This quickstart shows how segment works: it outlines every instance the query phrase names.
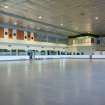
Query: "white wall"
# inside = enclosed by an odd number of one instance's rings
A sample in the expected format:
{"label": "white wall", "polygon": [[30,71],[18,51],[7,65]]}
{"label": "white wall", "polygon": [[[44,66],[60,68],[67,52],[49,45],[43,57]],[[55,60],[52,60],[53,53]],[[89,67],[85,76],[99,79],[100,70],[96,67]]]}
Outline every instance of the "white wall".
{"label": "white wall", "polygon": [[105,59],[105,55],[93,55],[92,58],[95,59]]}
{"label": "white wall", "polygon": [[6,60],[26,60],[30,58],[27,56],[0,56],[0,59],[1,61]]}

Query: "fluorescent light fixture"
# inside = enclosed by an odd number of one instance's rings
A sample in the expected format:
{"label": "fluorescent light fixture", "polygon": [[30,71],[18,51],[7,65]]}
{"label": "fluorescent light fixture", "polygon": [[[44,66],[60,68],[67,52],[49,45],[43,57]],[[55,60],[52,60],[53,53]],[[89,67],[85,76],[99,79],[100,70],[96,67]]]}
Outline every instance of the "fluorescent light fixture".
{"label": "fluorescent light fixture", "polygon": [[61,23],[60,26],[61,26],[65,25]]}
{"label": "fluorescent light fixture", "polygon": [[39,16],[38,19],[42,19],[42,16]]}
{"label": "fluorescent light fixture", "polygon": [[98,20],[99,18],[100,17],[95,17],[95,20]]}
{"label": "fluorescent light fixture", "polygon": [[7,9],[8,7],[8,5],[6,5],[3,7]]}

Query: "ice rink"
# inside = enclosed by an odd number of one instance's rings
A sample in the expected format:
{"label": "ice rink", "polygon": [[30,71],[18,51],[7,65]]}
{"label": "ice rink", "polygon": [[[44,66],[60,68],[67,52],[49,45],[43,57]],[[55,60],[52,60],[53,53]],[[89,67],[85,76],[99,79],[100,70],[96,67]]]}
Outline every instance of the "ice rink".
{"label": "ice rink", "polygon": [[105,105],[105,60],[71,60],[73,59],[60,60],[56,59],[58,60],[46,60],[26,61],[16,61],[0,62],[0,105]]}

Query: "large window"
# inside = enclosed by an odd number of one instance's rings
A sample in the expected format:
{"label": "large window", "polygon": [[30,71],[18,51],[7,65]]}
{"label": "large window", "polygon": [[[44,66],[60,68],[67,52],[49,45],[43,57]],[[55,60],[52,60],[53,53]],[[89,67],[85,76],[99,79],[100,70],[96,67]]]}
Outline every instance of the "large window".
{"label": "large window", "polygon": [[2,56],[11,55],[10,50],[6,49],[0,49],[0,55]]}
{"label": "large window", "polygon": [[65,52],[63,51],[62,50],[61,55],[65,55]]}
{"label": "large window", "polygon": [[60,51],[58,51],[58,55],[60,55]]}
{"label": "large window", "polygon": [[40,55],[46,55],[46,53],[43,49],[40,53],[42,54]]}
{"label": "large window", "polygon": [[50,55],[57,55],[57,52],[52,50],[50,51]]}
{"label": "large window", "polygon": [[17,53],[16,49],[12,49],[14,50],[11,50],[11,55],[17,55],[16,51]]}
{"label": "large window", "polygon": [[18,53],[18,55],[26,55],[26,51],[24,50],[20,50],[19,48]]}

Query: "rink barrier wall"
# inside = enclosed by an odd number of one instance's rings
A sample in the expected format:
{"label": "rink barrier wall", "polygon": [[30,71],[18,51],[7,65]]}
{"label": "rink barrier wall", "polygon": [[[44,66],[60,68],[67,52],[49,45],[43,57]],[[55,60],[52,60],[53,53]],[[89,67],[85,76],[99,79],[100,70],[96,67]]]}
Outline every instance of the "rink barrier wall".
{"label": "rink barrier wall", "polygon": [[[48,56],[44,55],[41,55],[33,57],[33,59],[90,59],[90,55],[57,55],[59,56],[55,55],[50,55]],[[6,61],[11,60],[28,60],[29,58],[29,56],[0,56],[0,61],[5,61],[8,60]],[[92,59],[105,59],[105,55],[92,55]]]}
{"label": "rink barrier wall", "polygon": [[0,56],[0,61],[5,61],[8,60],[6,61],[13,60],[28,60],[30,58],[27,56]]}
{"label": "rink barrier wall", "polygon": [[92,59],[105,59],[105,55],[92,55]]}

